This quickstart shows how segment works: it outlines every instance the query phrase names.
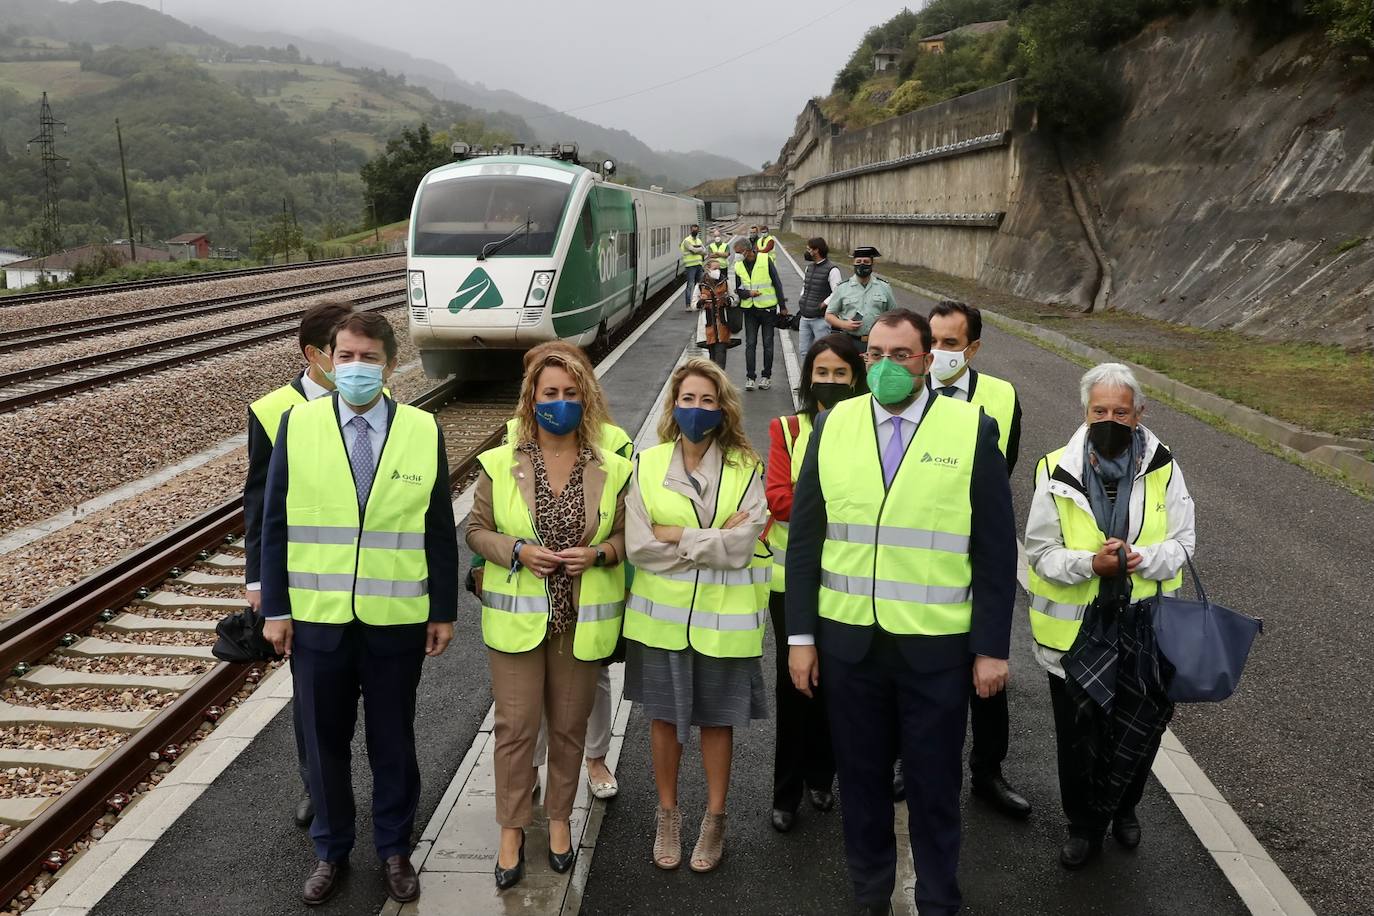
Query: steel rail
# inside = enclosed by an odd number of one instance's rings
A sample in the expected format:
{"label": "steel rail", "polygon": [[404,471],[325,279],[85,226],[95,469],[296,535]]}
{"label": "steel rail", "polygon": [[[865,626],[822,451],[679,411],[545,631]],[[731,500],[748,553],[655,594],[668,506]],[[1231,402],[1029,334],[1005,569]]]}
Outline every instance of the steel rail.
{"label": "steel rail", "polygon": [[321,294],[402,278],[404,270],[390,270],[372,274],[301,284],[252,293],[240,293],[183,303],[159,306],[0,332],[0,354],[86,337],[191,318],[213,313],[230,311],[308,295]]}
{"label": "steel rail", "polygon": [[17,293],[10,295],[0,295],[0,308],[49,301],[125,292],[167,286],[172,286],[230,278],[265,275],[273,273],[399,257],[404,257],[404,252],[320,260],[295,264],[245,268],[160,278],[153,278],[29,293]]}

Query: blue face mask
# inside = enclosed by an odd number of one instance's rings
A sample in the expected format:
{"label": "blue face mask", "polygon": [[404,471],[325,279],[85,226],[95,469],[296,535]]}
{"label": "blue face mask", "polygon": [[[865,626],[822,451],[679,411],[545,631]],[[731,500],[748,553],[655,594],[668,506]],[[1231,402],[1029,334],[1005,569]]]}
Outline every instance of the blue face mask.
{"label": "blue face mask", "polygon": [[334,382],[340,395],[348,404],[359,407],[369,404],[381,393],[383,386],[383,369],[380,365],[358,362],[335,364]]}
{"label": "blue face mask", "polygon": [[548,432],[554,435],[564,435],[579,429],[584,412],[583,403],[576,401],[556,400],[534,404],[534,412],[537,423]]}
{"label": "blue face mask", "polygon": [[683,435],[695,443],[699,442],[720,424],[723,418],[723,411],[718,409],[708,409],[704,408],[675,406],[673,412],[674,418]]}

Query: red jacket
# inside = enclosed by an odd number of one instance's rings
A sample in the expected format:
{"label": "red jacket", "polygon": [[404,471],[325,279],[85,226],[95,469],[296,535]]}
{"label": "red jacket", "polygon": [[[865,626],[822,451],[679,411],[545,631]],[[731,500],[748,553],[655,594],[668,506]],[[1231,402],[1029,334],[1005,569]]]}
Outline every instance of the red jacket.
{"label": "red jacket", "polygon": [[[766,500],[771,514],[776,521],[789,522],[794,494],[791,463],[792,457],[788,452],[781,423],[783,418],[774,418],[769,425],[769,438],[770,442],[765,483]],[[794,416],[786,419],[795,421]]]}

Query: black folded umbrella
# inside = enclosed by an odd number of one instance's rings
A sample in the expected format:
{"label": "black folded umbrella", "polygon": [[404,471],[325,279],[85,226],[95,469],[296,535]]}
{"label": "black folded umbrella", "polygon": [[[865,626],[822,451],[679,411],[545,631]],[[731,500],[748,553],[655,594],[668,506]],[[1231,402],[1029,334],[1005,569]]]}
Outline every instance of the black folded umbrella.
{"label": "black folded umbrella", "polygon": [[263,637],[264,618],[252,608],[246,608],[223,617],[216,626],[217,640],[212,650],[215,657],[223,661],[234,663],[250,663],[280,659],[271,644]]}

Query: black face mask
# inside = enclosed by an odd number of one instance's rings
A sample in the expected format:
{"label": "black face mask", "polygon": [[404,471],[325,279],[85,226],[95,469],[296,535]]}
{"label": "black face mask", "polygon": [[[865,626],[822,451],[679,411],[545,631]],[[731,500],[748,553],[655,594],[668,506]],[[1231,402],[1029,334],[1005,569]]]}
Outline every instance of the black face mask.
{"label": "black face mask", "polygon": [[1134,433],[1134,427],[1112,420],[1102,420],[1090,424],[1088,436],[1091,444],[1098,454],[1109,459],[1116,458],[1129,447]]}
{"label": "black face mask", "polygon": [[840,402],[854,395],[854,385],[847,383],[825,382],[814,382],[811,386],[811,392],[823,409],[830,409]]}
{"label": "black face mask", "polygon": [[804,261],[811,262],[815,260],[812,256],[810,250],[805,250],[803,257]]}
{"label": "black face mask", "polygon": [[856,276],[862,277],[866,277],[872,274],[873,269],[872,265],[863,264],[861,265],[856,265],[854,269]]}

